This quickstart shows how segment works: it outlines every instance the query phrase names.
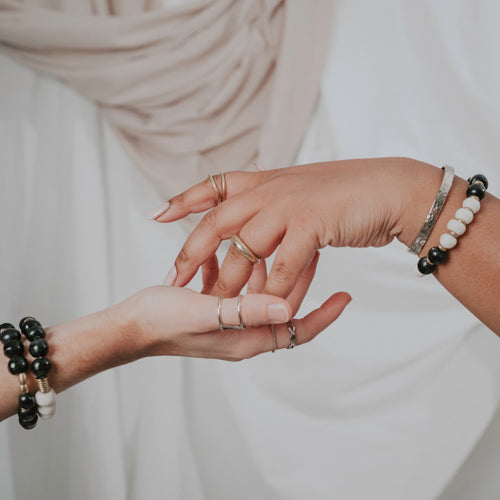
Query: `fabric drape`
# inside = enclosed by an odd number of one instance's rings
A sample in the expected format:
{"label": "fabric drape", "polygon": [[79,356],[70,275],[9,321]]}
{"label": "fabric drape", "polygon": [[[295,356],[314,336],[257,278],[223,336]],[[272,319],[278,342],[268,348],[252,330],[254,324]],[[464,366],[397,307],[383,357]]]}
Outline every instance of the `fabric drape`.
{"label": "fabric drape", "polygon": [[136,165],[142,169],[166,198],[205,177],[208,171],[246,169],[256,160],[266,167],[287,165],[292,161],[315,103],[329,32],[331,2],[324,0],[311,3],[298,0],[205,0],[170,9],[161,9],[161,2],[121,0],[107,1],[41,0],[28,2],[0,0],[0,50],[32,67],[59,78],[99,105]]}

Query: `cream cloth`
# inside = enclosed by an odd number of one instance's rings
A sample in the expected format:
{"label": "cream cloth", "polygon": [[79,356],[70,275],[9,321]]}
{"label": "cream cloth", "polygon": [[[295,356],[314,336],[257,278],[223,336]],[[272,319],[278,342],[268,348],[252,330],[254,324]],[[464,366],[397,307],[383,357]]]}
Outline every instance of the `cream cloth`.
{"label": "cream cloth", "polygon": [[42,0],[27,2],[0,0],[0,47],[2,51],[34,68],[59,78],[99,105],[135,163],[153,180],[163,196],[169,197],[206,176],[207,171],[246,169],[256,160],[267,166],[285,166],[293,160],[306,125],[314,106],[328,40],[331,2],[322,0],[311,3],[298,0],[205,0],[167,10],[161,9],[158,1],[108,1]]}

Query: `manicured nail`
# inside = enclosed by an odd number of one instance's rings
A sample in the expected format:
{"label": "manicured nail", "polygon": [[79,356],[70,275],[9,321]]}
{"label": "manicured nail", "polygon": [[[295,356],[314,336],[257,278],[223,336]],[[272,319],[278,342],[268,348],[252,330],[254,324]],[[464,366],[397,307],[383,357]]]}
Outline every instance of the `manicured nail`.
{"label": "manicured nail", "polygon": [[268,318],[271,323],[275,324],[284,323],[289,320],[289,316],[288,312],[286,308],[283,304],[272,304],[268,306]]}
{"label": "manicured nail", "polygon": [[159,217],[165,214],[171,204],[168,201],[163,203],[156,208],[154,210],[151,214],[146,217],[147,219],[151,220],[155,220]]}
{"label": "manicured nail", "polygon": [[177,271],[175,265],[170,269],[170,270],[165,278],[163,282],[163,285],[167,286],[171,286],[174,282],[177,276]]}

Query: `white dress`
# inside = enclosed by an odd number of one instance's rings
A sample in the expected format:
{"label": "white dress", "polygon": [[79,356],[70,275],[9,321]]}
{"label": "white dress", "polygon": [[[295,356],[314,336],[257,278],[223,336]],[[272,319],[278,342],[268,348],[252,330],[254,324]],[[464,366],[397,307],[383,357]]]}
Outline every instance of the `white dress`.
{"label": "white dress", "polygon": [[[29,432],[20,429],[14,418],[0,424],[0,481],[3,499],[25,498],[87,500],[309,499],[458,500],[498,498],[500,451],[500,341],[430,277],[419,280],[414,273],[416,258],[397,242],[380,249],[325,249],[304,312],[338,289],[349,291],[354,299],[342,317],[311,344],[238,363],[164,357],[147,359],[99,375],[59,395],[57,415]],[[2,242],[0,246],[0,321],[12,321],[30,313],[49,326],[113,304],[143,287],[161,282],[187,235],[187,224],[161,226],[143,218],[160,201],[147,180],[132,165],[94,106],[60,83],[0,56],[0,130]],[[488,176],[491,192],[499,196],[500,72],[498,61],[500,5],[496,2],[379,2],[336,0],[330,47],[319,102],[296,163],[374,156],[409,156],[438,165],[450,163],[463,178],[478,172]]]}

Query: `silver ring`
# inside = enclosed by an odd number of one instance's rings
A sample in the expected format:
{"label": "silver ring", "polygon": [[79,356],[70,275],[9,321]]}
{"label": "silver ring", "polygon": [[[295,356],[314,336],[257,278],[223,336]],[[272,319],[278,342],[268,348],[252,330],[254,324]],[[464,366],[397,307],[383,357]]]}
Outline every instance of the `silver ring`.
{"label": "silver ring", "polygon": [[272,323],[270,326],[272,335],[273,346],[272,353],[275,353],[277,348],[276,335],[275,327]]}
{"label": "silver ring", "polygon": [[241,312],[241,295],[238,295],[237,309],[239,321],[239,325],[228,325],[222,323],[221,315],[222,297],[218,296],[217,311],[219,327],[221,331],[226,330],[242,330],[246,328],[242,321]]}
{"label": "silver ring", "polygon": [[296,331],[295,326],[292,321],[291,319],[287,324],[288,330],[290,334],[290,344],[287,348],[287,349],[291,349],[295,348],[296,344]]}

